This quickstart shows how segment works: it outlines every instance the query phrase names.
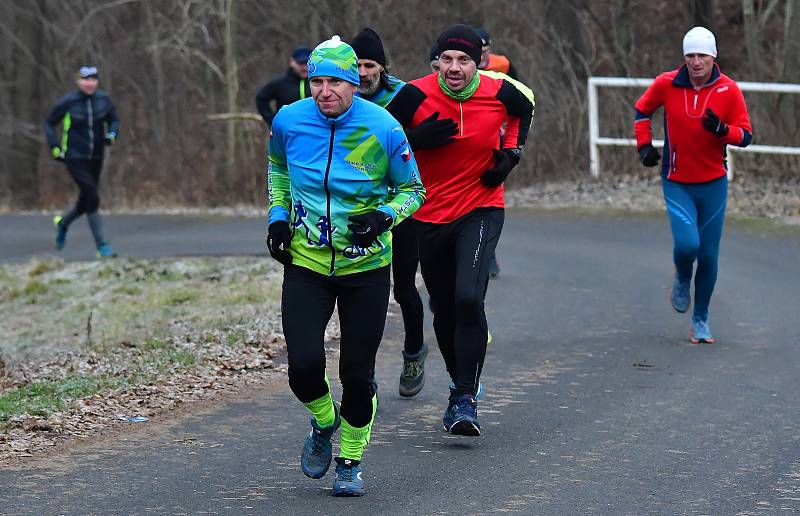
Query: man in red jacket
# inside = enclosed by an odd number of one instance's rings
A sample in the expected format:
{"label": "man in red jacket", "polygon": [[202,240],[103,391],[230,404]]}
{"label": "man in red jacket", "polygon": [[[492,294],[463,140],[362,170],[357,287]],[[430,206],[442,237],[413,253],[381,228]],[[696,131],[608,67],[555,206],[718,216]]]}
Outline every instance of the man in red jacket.
{"label": "man in red jacket", "polygon": [[[413,148],[427,193],[426,203],[413,215],[418,222],[421,269],[434,309],[434,328],[438,343],[453,383],[443,424],[446,431],[460,435],[480,435],[476,396],[487,345],[487,327],[483,300],[488,281],[490,261],[500,234],[504,219],[504,199],[503,182],[519,160],[532,117],[533,104],[515,87],[507,81],[477,74],[481,53],[481,39],[473,29],[464,25],[455,25],[442,32],[437,41],[439,72],[410,82],[396,96],[387,108],[406,129],[413,129],[441,118],[454,120],[459,129],[450,144],[436,148]],[[499,134],[503,122],[507,125],[502,149]]]}
{"label": "man in red jacket", "polygon": [[651,118],[654,111],[663,105],[665,121],[665,154],[661,170],[664,196],[674,241],[673,259],[675,266],[675,276],[671,296],[672,307],[679,313],[686,313],[691,303],[690,291],[693,272],[695,285],[695,303],[690,329],[690,338],[693,343],[714,341],[708,324],[710,299],[716,282],[719,245],[722,233],[727,196],[727,178],[726,145],[748,146],[752,139],[752,131],[743,95],[735,82],[721,72],[715,61],[717,51],[714,35],[704,27],[693,27],[683,39],[684,65],[676,70],[661,74],[635,104],[636,112],[634,128],[640,160],[646,167],[656,166],[661,157],[651,143]]}

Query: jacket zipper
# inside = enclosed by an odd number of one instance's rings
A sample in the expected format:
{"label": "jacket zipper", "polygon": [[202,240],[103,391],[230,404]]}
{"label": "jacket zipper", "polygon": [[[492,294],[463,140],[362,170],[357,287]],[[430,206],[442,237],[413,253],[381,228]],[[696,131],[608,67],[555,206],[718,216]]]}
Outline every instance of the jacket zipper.
{"label": "jacket zipper", "polygon": [[464,128],[463,108],[463,103],[459,101],[460,115],[460,122],[459,126],[460,132],[460,136],[464,136],[464,132],[463,126]]}
{"label": "jacket zipper", "polygon": [[335,129],[335,122],[331,126],[328,156],[324,179],[324,188],[326,195],[327,236],[328,241],[328,245],[331,250],[331,259],[329,273],[330,277],[334,274],[335,260],[335,251],[332,232],[333,232],[331,216],[331,199],[329,187],[329,176],[333,150]]}
{"label": "jacket zipper", "polygon": [[87,105],[88,124],[89,140],[89,154],[88,158],[92,160],[93,154],[94,141],[93,126],[93,112],[91,100],[91,97],[87,97],[86,101]]}

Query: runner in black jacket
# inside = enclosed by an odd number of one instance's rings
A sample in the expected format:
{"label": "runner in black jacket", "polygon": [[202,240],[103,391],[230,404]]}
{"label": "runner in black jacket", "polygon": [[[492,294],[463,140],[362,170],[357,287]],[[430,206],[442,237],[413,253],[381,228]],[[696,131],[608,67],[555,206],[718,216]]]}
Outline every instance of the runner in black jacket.
{"label": "runner in black jacket", "polygon": [[[56,247],[59,251],[64,246],[68,227],[79,216],[86,214],[95,240],[98,257],[114,256],[111,247],[104,237],[98,209],[99,205],[98,184],[103,162],[105,145],[113,145],[118,133],[118,121],[114,105],[104,91],[97,89],[98,83],[97,67],[84,66],[79,70],[78,89],[68,94],[59,100],[46,119],[44,128],[53,159],[64,161],[70,174],[81,190],[76,204],[67,212],[54,218],[56,229]],[[60,141],[56,133],[56,125],[63,124]]]}
{"label": "runner in black jacket", "polygon": [[[311,50],[303,45],[295,48],[289,61],[289,67],[285,73],[271,80],[259,90],[255,98],[257,109],[266,123],[270,125],[278,110],[283,106],[310,96],[307,74],[307,63]],[[275,107],[271,106],[274,101]]]}

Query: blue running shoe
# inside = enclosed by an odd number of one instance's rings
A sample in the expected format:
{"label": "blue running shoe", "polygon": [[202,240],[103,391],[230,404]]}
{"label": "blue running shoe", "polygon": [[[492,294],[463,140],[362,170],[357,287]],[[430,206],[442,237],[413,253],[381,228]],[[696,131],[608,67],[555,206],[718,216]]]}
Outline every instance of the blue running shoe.
{"label": "blue running shoe", "polygon": [[333,435],[340,426],[340,408],[338,403],[334,401],[335,419],[333,425],[323,428],[319,427],[318,423],[314,417],[311,418],[311,423],[312,429],[305,441],[304,447],[301,456],[301,468],[304,474],[309,477],[315,479],[319,479],[323,477],[329,469],[332,458],[332,444],[331,442]]}
{"label": "blue running shoe", "polygon": [[455,387],[452,383],[449,387],[450,393],[448,405],[443,415],[443,429],[448,433],[454,422],[454,417],[453,408],[455,400]]}
{"label": "blue running shoe", "polygon": [[477,407],[477,402],[473,396],[466,394],[450,400],[450,405],[448,409],[450,413],[448,420],[450,423],[446,430],[450,433],[455,435],[470,436],[480,436],[480,425],[478,420]]}
{"label": "blue running shoe", "polygon": [[690,290],[690,281],[683,282],[679,280],[677,273],[676,273],[673,287],[672,287],[670,299],[673,309],[679,313],[684,313],[689,309],[691,301]]}
{"label": "blue running shoe", "polygon": [[693,316],[690,328],[690,341],[695,344],[704,343],[714,343],[715,341],[712,335],[707,321],[694,317]]}
{"label": "blue running shoe", "polygon": [[[475,396],[475,400],[479,401],[482,399],[484,392],[484,385],[483,383],[479,383],[478,390]],[[449,388],[452,396],[455,390],[455,385],[450,383]]]}
{"label": "blue running shoe", "polygon": [[109,243],[104,243],[97,247],[96,257],[101,258],[112,258],[117,256],[113,251]]}
{"label": "blue running shoe", "polygon": [[57,215],[53,218],[53,222],[56,229],[55,247],[58,251],[64,249],[67,230],[65,226],[62,223],[63,218],[61,215]]}
{"label": "blue running shoe", "polygon": [[332,495],[339,497],[356,497],[365,495],[364,483],[362,477],[362,468],[359,461],[338,457],[335,459],[337,464],[336,469],[337,479],[334,481]]}

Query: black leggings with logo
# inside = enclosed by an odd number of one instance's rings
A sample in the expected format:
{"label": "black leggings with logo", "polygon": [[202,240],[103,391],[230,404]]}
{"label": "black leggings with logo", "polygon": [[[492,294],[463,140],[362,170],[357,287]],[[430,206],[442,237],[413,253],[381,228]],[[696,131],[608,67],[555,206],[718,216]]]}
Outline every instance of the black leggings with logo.
{"label": "black leggings with logo", "polygon": [[456,387],[456,395],[476,393],[486,352],[488,328],[484,308],[484,299],[488,282],[491,259],[500,236],[504,220],[504,210],[500,208],[478,208],[450,223],[442,224],[419,222],[419,245],[422,274],[431,299],[434,312],[433,324],[438,344],[451,378]]}

